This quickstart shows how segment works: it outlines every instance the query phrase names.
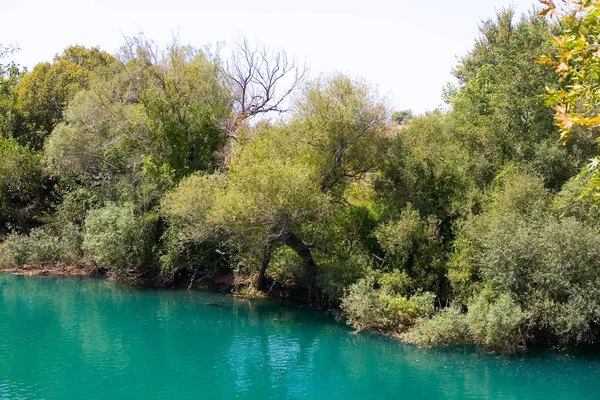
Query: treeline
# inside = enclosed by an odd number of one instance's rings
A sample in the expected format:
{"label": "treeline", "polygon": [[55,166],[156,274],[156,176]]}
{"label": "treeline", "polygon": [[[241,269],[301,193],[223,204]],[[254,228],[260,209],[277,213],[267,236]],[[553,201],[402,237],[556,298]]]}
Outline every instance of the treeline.
{"label": "treeline", "polygon": [[[354,328],[396,335],[409,342],[427,346],[475,344],[502,351],[519,351],[534,343],[561,346],[595,343],[600,336],[600,211],[592,196],[582,196],[588,180],[576,176],[597,151],[595,130],[578,128],[564,146],[551,108],[545,104],[546,88],[563,88],[552,64],[538,61],[557,52],[550,40],[565,26],[534,16],[515,17],[508,9],[482,25],[479,39],[453,72],[459,83],[445,90],[449,111],[434,111],[418,117],[409,112],[392,112],[377,91],[362,81],[338,74],[308,80],[305,69],[282,52],[259,49],[243,41],[227,62],[205,51],[175,44],[161,51],[142,37],[130,39],[116,56],[76,45],[26,73],[13,64],[3,65],[0,86],[0,220],[4,238],[0,248],[0,264],[3,268],[68,264],[103,269],[115,280],[142,285],[171,285],[183,276],[193,280],[235,274],[235,284],[248,290],[300,297],[317,306],[339,307]],[[274,113],[285,117],[269,120]]]}

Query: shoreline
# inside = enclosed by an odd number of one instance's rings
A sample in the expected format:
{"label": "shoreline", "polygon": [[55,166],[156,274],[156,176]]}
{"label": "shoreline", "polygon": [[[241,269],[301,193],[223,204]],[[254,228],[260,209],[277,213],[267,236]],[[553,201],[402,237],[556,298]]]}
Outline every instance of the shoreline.
{"label": "shoreline", "polygon": [[35,266],[26,265],[21,267],[0,267],[0,272],[13,273],[11,274],[26,276],[53,276],[76,277],[106,276],[106,274],[98,270],[75,265],[63,266],[50,265],[44,266],[35,265]]}
{"label": "shoreline", "polygon": [[[200,290],[231,295],[237,297],[241,297],[261,299],[285,299],[297,301],[301,300],[290,296],[272,295],[253,290],[250,284],[250,277],[245,277],[237,278],[232,274],[219,274],[212,273],[187,275],[186,271],[181,271],[181,273],[176,275],[171,284],[160,284],[142,285],[139,287],[150,287],[172,289],[178,289],[182,288],[190,290]],[[22,276],[46,276],[69,277],[102,277],[110,280],[110,277],[106,270],[82,265],[29,264],[28,265],[11,267],[0,267],[0,273],[9,273]]]}

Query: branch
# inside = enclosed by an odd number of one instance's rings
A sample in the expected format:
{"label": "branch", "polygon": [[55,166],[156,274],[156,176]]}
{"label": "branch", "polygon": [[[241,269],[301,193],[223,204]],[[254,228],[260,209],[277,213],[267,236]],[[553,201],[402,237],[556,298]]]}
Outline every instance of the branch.
{"label": "branch", "polygon": [[[295,59],[290,60],[284,50],[273,51],[266,48],[258,48],[250,45],[246,38],[236,44],[230,63],[226,62],[223,72],[225,79],[225,85],[231,90],[234,97],[234,114],[229,128],[228,138],[236,138],[240,127],[249,119],[257,115],[272,112],[285,112],[281,105],[289,96],[306,78],[308,71],[306,64],[300,67]],[[284,82],[287,78],[292,79],[286,86]]]}

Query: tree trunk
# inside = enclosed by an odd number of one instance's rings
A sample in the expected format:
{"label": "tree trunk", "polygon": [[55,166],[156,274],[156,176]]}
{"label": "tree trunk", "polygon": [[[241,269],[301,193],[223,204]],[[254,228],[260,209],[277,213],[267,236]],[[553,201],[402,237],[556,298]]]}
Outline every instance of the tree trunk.
{"label": "tree trunk", "polygon": [[312,255],[310,248],[298,237],[294,233],[290,232],[285,241],[285,244],[295,251],[302,260],[304,265],[309,292],[309,298],[312,303],[313,297],[316,293],[316,264]]}
{"label": "tree trunk", "polygon": [[264,251],[263,258],[260,269],[257,284],[257,289],[260,291],[265,292],[267,288],[266,271],[270,262],[273,251],[273,244],[268,242]]}

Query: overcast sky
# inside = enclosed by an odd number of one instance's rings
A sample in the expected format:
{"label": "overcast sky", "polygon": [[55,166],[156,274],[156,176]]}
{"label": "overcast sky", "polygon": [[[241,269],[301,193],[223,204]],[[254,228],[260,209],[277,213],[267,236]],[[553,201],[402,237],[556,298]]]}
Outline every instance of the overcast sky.
{"label": "overcast sky", "polygon": [[269,46],[284,47],[288,53],[308,62],[313,76],[326,72],[339,71],[365,79],[378,87],[381,93],[390,97],[393,106],[398,109],[412,109],[419,113],[433,109],[442,104],[441,95],[443,86],[452,79],[450,72],[457,60],[473,46],[481,20],[494,16],[496,9],[512,6],[520,13],[532,10],[537,0],[299,0],[295,1],[279,0],[216,0],[210,1],[160,0],[21,0],[0,0],[2,13],[0,28],[0,44],[16,44],[22,49],[13,56],[14,60],[30,69],[38,62],[51,60],[53,56],[69,45],[99,46],[113,54],[123,42],[123,37],[134,35],[142,31],[161,45],[167,44],[175,33],[181,42],[199,47],[218,42],[225,42],[224,54],[235,38],[241,36]]}

